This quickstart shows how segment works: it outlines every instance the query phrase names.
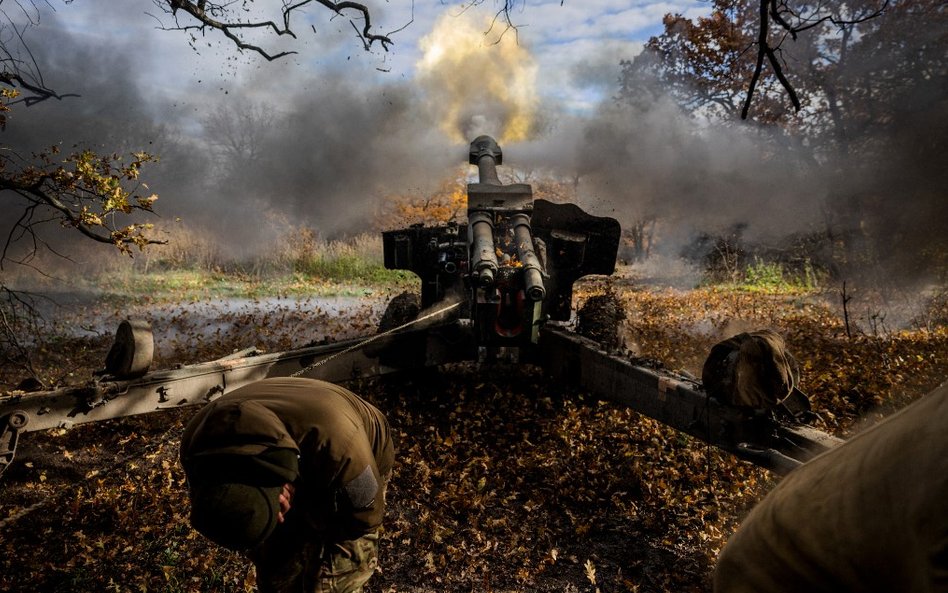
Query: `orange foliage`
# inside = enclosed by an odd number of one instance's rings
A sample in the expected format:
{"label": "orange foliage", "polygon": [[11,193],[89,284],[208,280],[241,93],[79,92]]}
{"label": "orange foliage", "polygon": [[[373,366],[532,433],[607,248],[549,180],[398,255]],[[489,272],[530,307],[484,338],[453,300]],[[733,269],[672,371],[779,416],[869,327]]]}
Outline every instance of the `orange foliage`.
{"label": "orange foliage", "polygon": [[467,198],[464,175],[459,174],[446,179],[431,194],[393,194],[385,197],[384,202],[376,216],[375,227],[384,230],[402,228],[414,224],[422,223],[426,225],[441,225],[451,221],[460,222],[466,218]]}
{"label": "orange foliage", "polygon": [[[374,227],[381,230],[403,228],[413,224],[442,225],[452,221],[460,223],[466,221],[468,170],[465,166],[460,168],[451,176],[442,181],[435,190],[428,194],[392,194],[385,197],[375,216]],[[574,181],[543,177],[533,179],[511,178],[504,183],[528,183],[532,186],[534,198],[540,198],[559,203],[576,201],[576,185]]]}

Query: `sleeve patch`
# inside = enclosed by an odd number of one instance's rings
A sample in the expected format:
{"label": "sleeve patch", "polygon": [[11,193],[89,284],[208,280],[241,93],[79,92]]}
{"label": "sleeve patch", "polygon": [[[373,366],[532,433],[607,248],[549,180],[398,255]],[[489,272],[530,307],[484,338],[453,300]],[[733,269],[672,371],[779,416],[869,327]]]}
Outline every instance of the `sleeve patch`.
{"label": "sleeve patch", "polygon": [[370,466],[366,466],[364,470],[355,478],[344,485],[344,490],[351,504],[354,509],[363,509],[372,505],[378,491],[378,482],[374,475]]}

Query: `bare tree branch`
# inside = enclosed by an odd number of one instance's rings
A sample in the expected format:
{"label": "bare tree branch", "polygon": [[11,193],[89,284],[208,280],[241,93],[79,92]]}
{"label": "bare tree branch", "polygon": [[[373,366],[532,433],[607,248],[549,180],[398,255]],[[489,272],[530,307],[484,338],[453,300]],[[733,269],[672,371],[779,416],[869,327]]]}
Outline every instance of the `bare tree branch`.
{"label": "bare tree branch", "polygon": [[759,23],[757,46],[758,50],[755,66],[741,113],[741,118],[746,119],[749,111],[754,92],[761,76],[765,58],[773,69],[774,73],[783,87],[787,92],[796,111],[800,111],[801,105],[799,98],[783,71],[774,49],[769,42],[770,7],[775,4],[777,0],[760,0]]}
{"label": "bare tree branch", "polygon": [[[501,42],[503,38],[508,32],[513,31],[519,43],[519,29],[522,25],[515,24],[510,14],[518,0],[492,0],[496,4],[500,4],[500,8],[495,12],[491,20],[491,23],[484,35],[489,35],[501,21],[503,24],[504,28],[494,42],[495,45]],[[482,5],[486,0],[467,0],[461,7],[461,13],[465,12],[473,7]],[[526,0],[519,0],[522,6]]]}
{"label": "bare tree branch", "polygon": [[[389,37],[385,35],[373,34],[371,31],[371,22],[369,10],[365,5],[359,3],[346,1],[340,2],[334,2],[327,0],[315,0],[320,4],[328,8],[341,15],[343,10],[353,10],[362,13],[363,24],[362,33],[362,37],[366,45],[366,49],[369,49],[374,42],[379,42],[386,52],[393,43]],[[300,3],[300,5],[305,4],[306,0]]]}
{"label": "bare tree branch", "polygon": [[890,0],[884,0],[880,6],[865,13],[848,18],[843,18],[832,13],[826,14],[824,4],[818,3],[811,15],[798,15],[784,0],[760,0],[756,62],[741,113],[742,120],[747,118],[756,88],[761,76],[765,60],[769,63],[782,88],[786,91],[796,112],[801,109],[801,103],[793,86],[784,73],[781,63],[776,54],[783,42],[785,36],[774,46],[770,44],[770,23],[772,19],[793,41],[797,39],[798,34],[828,22],[842,29],[881,16],[887,8]]}
{"label": "bare tree branch", "polygon": [[18,367],[30,376],[36,377],[37,373],[33,365],[29,349],[23,343],[19,336],[27,333],[40,334],[35,331],[39,316],[31,294],[13,290],[0,284],[0,360],[4,364]]}
{"label": "bare tree branch", "polygon": [[[28,106],[50,99],[60,99],[79,96],[73,93],[59,94],[45,84],[40,69],[24,35],[25,31],[39,24],[39,14],[35,2],[15,2],[20,19],[15,19],[0,7],[0,33],[3,37],[0,41],[0,84],[19,91],[19,97],[10,103],[23,103]],[[0,129],[4,122],[0,119]],[[1,7],[4,0],[0,0]]]}
{"label": "bare tree branch", "polygon": [[48,88],[34,85],[27,81],[20,75],[15,72],[4,71],[0,73],[0,83],[5,84],[15,89],[19,88],[27,91],[32,94],[22,96],[16,100],[10,102],[17,103],[21,102],[28,106],[51,98],[59,100],[69,97],[78,97],[81,95],[74,93],[58,93]]}
{"label": "bare tree branch", "polygon": [[[282,26],[273,20],[266,19],[242,21],[228,1],[217,3],[204,0],[152,0],[162,11],[172,16],[175,22],[175,26],[159,26],[164,30],[197,31],[218,30],[234,43],[239,50],[246,50],[256,53],[269,61],[273,61],[298,52],[289,50],[271,53],[259,45],[250,42],[241,36],[242,31],[268,31],[278,37],[287,36],[296,39],[296,35],[291,24],[293,14],[313,4],[318,4],[341,16],[346,12],[356,12],[359,16],[354,20],[350,18],[350,23],[367,51],[377,42],[386,52],[393,43],[389,35],[373,33],[370,9],[364,4],[347,0],[336,2],[329,0],[301,0],[295,3],[284,2],[281,11]],[[190,15],[199,24],[181,24],[178,19],[179,11]],[[355,20],[361,20],[361,27],[356,24]]]}
{"label": "bare tree branch", "polygon": [[[861,23],[882,15],[888,7],[890,0],[884,0],[883,4],[876,8],[870,9],[863,15],[845,19],[832,14],[821,14],[825,7],[820,3],[810,16],[799,15],[783,0],[778,3],[777,0],[773,0],[771,6],[770,13],[774,20],[778,24],[790,34],[792,39],[796,40],[798,34],[828,22],[840,28]],[[799,21],[794,26],[784,15],[789,15]]]}

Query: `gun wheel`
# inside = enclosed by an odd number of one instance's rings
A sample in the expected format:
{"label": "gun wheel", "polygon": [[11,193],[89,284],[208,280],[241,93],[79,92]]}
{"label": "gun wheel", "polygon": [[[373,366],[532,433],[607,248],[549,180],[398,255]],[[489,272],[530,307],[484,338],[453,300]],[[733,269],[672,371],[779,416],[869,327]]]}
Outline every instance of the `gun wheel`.
{"label": "gun wheel", "polygon": [[622,322],[627,318],[621,303],[614,292],[610,291],[604,294],[593,296],[587,299],[577,312],[577,325],[576,330],[579,335],[595,341],[606,351],[614,351],[624,346],[621,333]]}
{"label": "gun wheel", "polygon": [[417,294],[407,291],[399,294],[392,299],[388,304],[380,319],[378,329],[379,333],[385,332],[405,324],[417,318],[420,311],[420,298]]}
{"label": "gun wheel", "polygon": [[140,376],[145,374],[153,361],[154,353],[154,338],[150,325],[147,321],[134,319],[126,319],[121,322],[117,330],[114,342],[106,358],[106,373],[121,378],[128,378]]}
{"label": "gun wheel", "polygon": [[24,428],[29,423],[29,417],[27,413],[23,411],[17,410],[9,415],[7,422],[10,429],[17,430]]}

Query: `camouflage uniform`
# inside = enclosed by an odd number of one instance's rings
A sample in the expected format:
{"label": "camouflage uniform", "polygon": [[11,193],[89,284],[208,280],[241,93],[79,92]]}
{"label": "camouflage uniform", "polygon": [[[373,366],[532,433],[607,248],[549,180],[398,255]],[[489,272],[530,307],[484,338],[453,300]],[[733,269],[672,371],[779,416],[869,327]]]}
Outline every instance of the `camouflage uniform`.
{"label": "camouflage uniform", "polygon": [[248,554],[256,568],[258,588],[262,593],[315,592],[359,592],[377,566],[378,530],[383,519],[385,488],[393,466],[394,452],[389,426],[383,414],[353,393],[327,382],[298,378],[265,379],[226,394],[200,410],[189,423],[182,438],[181,460],[190,481],[201,456],[226,455],[257,455],[271,448],[290,448],[299,453],[299,473],[292,505],[285,519],[265,541]]}
{"label": "camouflage uniform", "polygon": [[749,515],[721,552],[714,575],[714,593],[817,593],[883,593],[948,592],[948,383],[924,398],[790,473]]}

